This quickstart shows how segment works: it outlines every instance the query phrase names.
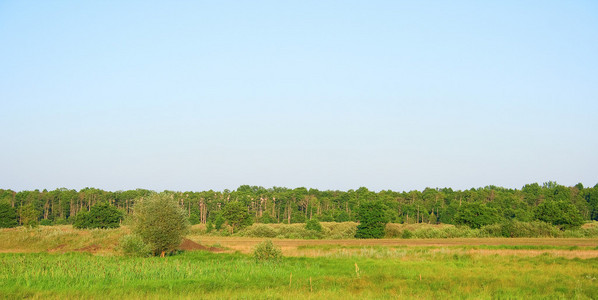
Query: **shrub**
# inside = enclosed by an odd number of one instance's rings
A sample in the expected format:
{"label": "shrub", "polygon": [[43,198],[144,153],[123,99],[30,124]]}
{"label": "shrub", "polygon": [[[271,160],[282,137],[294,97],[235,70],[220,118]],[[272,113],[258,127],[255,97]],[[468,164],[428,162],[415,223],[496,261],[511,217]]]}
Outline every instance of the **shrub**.
{"label": "shrub", "polygon": [[153,194],[148,197],[140,200],[134,207],[133,233],[138,235],[146,244],[151,245],[152,251],[154,255],[161,254],[162,257],[167,253],[173,252],[181,243],[182,239],[189,230],[189,224],[185,213],[175,200],[168,196],[163,194]]}
{"label": "shrub", "polygon": [[200,219],[198,215],[194,213],[192,213],[189,218],[189,222],[191,225],[195,225],[200,223]]}
{"label": "shrub", "polygon": [[52,225],[53,221],[52,223],[52,220],[46,219],[44,219],[40,221],[39,224],[44,226],[48,226]]}
{"label": "shrub", "polygon": [[282,257],[282,253],[280,249],[273,244],[271,240],[266,240],[256,245],[254,249],[253,254],[254,258],[258,261],[277,261]]}
{"label": "shrub", "polygon": [[214,223],[216,231],[217,230],[221,230],[223,225],[225,221],[225,220],[222,216],[222,214],[218,214],[215,219]]}
{"label": "shrub", "polygon": [[322,227],[320,223],[317,219],[312,219],[308,220],[305,226],[305,229],[314,231],[318,232],[322,232]]}
{"label": "shrub", "polygon": [[210,233],[214,230],[214,226],[212,222],[210,221],[208,221],[206,225],[206,233]]}
{"label": "shrub", "polygon": [[261,237],[272,238],[277,236],[278,234],[271,226],[262,224],[255,224],[245,229],[242,233],[243,236],[256,237]]}
{"label": "shrub", "polygon": [[120,227],[120,223],[123,219],[124,213],[114,206],[110,205],[108,202],[97,204],[91,207],[90,212],[82,211],[78,213],[73,224],[73,228],[115,228]]}
{"label": "shrub", "polygon": [[547,223],[539,221],[527,222],[522,222],[514,220],[510,220],[499,224],[488,225],[481,228],[481,231],[487,236],[496,237],[500,236],[505,237],[558,237],[561,235],[558,228]]}
{"label": "shrub", "polygon": [[333,222],[329,223],[325,223],[324,226],[326,233],[327,238],[334,239],[343,239],[354,238],[356,234],[357,228],[357,223],[353,222],[344,222],[342,223]]}
{"label": "shrub", "polygon": [[120,239],[119,243],[120,249],[124,255],[129,256],[146,257],[150,255],[152,251],[151,246],[146,244],[142,239],[142,238],[136,235],[125,235]]}
{"label": "shrub", "polygon": [[7,203],[0,203],[0,228],[10,228],[15,227],[18,225],[17,216],[17,210],[9,204]]}
{"label": "shrub", "polygon": [[410,230],[406,229],[402,231],[401,238],[404,239],[409,239],[413,237],[413,233]]}
{"label": "shrub", "polygon": [[401,225],[393,223],[390,223],[385,226],[385,237],[388,238],[397,238],[401,237],[402,232],[401,227]]}

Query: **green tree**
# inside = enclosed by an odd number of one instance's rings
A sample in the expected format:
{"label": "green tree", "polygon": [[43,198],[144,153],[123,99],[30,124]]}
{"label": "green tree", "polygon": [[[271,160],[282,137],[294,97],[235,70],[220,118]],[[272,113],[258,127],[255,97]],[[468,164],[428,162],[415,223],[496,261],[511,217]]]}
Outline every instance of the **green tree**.
{"label": "green tree", "polygon": [[388,221],[386,218],[385,207],[381,201],[369,201],[367,202],[363,202],[358,208],[358,218],[360,223],[357,227],[355,238],[380,238],[384,237],[386,224]]}
{"label": "green tree", "polygon": [[455,217],[455,223],[461,225],[466,225],[472,228],[480,228],[483,226],[493,224],[499,222],[498,212],[496,209],[488,207],[484,203],[478,202],[471,203],[464,203],[458,208],[457,213]]}
{"label": "green tree", "polygon": [[546,222],[558,226],[562,229],[568,229],[579,228],[584,222],[582,217],[577,208],[571,203],[564,201],[544,201],[535,209],[535,215],[538,220]]}
{"label": "green tree", "polygon": [[247,211],[247,209],[242,203],[238,202],[230,202],[223,208],[222,215],[223,217],[231,228],[231,233],[235,233],[235,229],[239,229],[246,226],[250,225],[251,221],[250,217]]}
{"label": "green tree", "polygon": [[124,217],[124,213],[117,208],[111,205],[107,202],[96,204],[97,205],[92,206],[89,212],[84,211],[77,214],[73,227],[78,228],[116,228],[120,227],[120,223]]}
{"label": "green tree", "polygon": [[0,203],[0,228],[10,228],[15,227],[18,225],[17,216],[17,210],[8,203]]}
{"label": "green tree", "polygon": [[26,205],[19,208],[18,212],[21,224],[25,226],[29,226],[34,227],[38,225],[38,220],[40,216],[40,211],[38,211],[32,203]]}
{"label": "green tree", "polygon": [[305,229],[310,230],[312,230],[318,232],[322,232],[322,227],[320,223],[317,219],[310,219],[312,220],[308,220],[305,226]]}
{"label": "green tree", "polygon": [[183,238],[188,232],[189,228],[188,220],[184,211],[178,204],[178,202],[169,196],[162,194],[153,194],[148,197],[144,198],[135,205],[133,219],[133,233],[138,235],[144,242],[150,246],[154,255],[160,254],[162,257],[167,253],[172,253],[180,245]]}
{"label": "green tree", "polygon": [[223,225],[225,221],[224,216],[223,218],[222,213],[218,213],[216,217],[215,218],[214,225],[216,230],[221,230]]}

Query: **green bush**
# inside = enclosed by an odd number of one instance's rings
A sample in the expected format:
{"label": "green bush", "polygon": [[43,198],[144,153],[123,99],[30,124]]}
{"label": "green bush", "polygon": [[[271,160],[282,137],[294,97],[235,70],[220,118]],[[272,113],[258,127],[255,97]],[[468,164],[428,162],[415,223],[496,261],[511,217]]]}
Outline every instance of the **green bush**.
{"label": "green bush", "polygon": [[184,210],[179,206],[178,202],[166,194],[153,194],[148,197],[142,199],[136,203],[134,207],[133,224],[133,233],[138,235],[146,244],[151,245],[153,254],[164,256],[165,254],[174,252],[181,243],[182,239],[189,231],[189,224]]}
{"label": "green bush", "polygon": [[206,225],[206,233],[210,233],[214,230],[214,226],[212,222],[210,221],[208,221]]}
{"label": "green bush", "polygon": [[253,254],[254,258],[258,261],[276,261],[282,258],[282,253],[280,249],[273,244],[271,240],[266,240],[256,245],[254,249]]}
{"label": "green bush", "polygon": [[312,219],[308,220],[305,226],[305,229],[314,231],[318,232],[322,232],[322,227],[320,223],[317,219]]}
{"label": "green bush", "polygon": [[124,255],[128,256],[145,257],[149,256],[152,251],[152,247],[144,242],[140,236],[134,235],[125,235],[120,239],[119,244],[120,249]]}
{"label": "green bush", "polygon": [[191,225],[195,225],[200,223],[200,219],[198,215],[194,213],[192,213],[189,218],[189,222]]}
{"label": "green bush", "polygon": [[413,233],[410,230],[406,229],[402,231],[401,238],[404,239],[409,239],[413,237]]}
{"label": "green bush", "polygon": [[324,234],[326,238],[335,239],[345,239],[354,238],[356,234],[357,228],[357,223],[353,222],[344,222],[340,223],[334,222],[327,223],[323,223]]}
{"label": "green bush", "polygon": [[109,204],[108,202],[97,204],[91,207],[90,211],[82,211],[77,214],[72,227],[80,229],[85,228],[116,228],[120,227],[120,223],[124,217],[124,213],[114,206]]}
{"label": "green bush", "polygon": [[39,223],[39,224],[44,226],[48,226],[52,225],[53,221],[52,223],[52,220],[46,219],[42,219]]}
{"label": "green bush", "polygon": [[271,226],[263,224],[255,224],[251,226],[244,229],[240,234],[244,236],[253,237],[258,237],[273,238],[277,236],[278,232],[271,227]]}
{"label": "green bush", "polygon": [[488,225],[481,228],[481,231],[490,237],[511,237],[515,238],[524,237],[557,237],[561,235],[558,228],[547,223],[539,221],[527,222],[522,222],[514,220],[510,220],[497,224]]}

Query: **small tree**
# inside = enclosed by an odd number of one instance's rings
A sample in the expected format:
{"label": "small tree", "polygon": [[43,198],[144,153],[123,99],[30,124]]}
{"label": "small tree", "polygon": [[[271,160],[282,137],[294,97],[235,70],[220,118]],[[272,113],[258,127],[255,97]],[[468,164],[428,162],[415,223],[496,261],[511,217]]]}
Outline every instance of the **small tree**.
{"label": "small tree", "polygon": [[357,230],[355,236],[357,238],[380,238],[384,237],[385,229],[387,222],[385,211],[386,208],[383,203],[376,201],[362,202],[358,209],[358,218],[360,223],[357,227]]}
{"label": "small tree", "polygon": [[40,211],[37,210],[33,205],[34,204],[29,204],[19,208],[18,212],[21,224],[25,226],[35,227],[39,224],[38,221],[40,215]]}
{"label": "small tree", "polygon": [[18,225],[17,216],[17,210],[9,204],[7,203],[0,203],[0,228],[10,228],[15,227]]}
{"label": "small tree", "polygon": [[239,229],[240,228],[250,225],[251,221],[250,217],[247,211],[247,208],[243,206],[240,202],[229,202],[224,208],[222,212],[223,217],[227,222],[230,227],[231,225],[231,233],[235,233],[235,228]]}
{"label": "small tree", "polygon": [[124,213],[114,206],[110,205],[109,203],[105,202],[92,206],[89,212],[82,211],[77,215],[73,224],[73,227],[78,228],[116,228],[120,227],[120,223],[124,217]]}
{"label": "small tree", "polygon": [[320,223],[317,219],[312,219],[308,220],[305,226],[305,229],[314,231],[318,232],[322,232],[322,227]]}
{"label": "small tree", "polygon": [[133,225],[133,232],[139,236],[146,244],[150,245],[152,251],[155,256],[159,253],[162,257],[167,253],[172,253],[181,243],[182,239],[188,231],[189,227],[188,220],[184,211],[177,202],[167,195],[159,194],[153,194],[148,197],[142,199],[134,206]]}

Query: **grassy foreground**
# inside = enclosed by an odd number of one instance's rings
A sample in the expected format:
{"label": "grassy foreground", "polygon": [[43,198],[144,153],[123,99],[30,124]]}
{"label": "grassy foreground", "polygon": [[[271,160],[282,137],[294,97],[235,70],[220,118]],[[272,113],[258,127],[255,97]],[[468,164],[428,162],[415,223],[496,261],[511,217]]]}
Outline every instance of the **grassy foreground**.
{"label": "grassy foreground", "polygon": [[497,298],[596,299],[598,294],[598,240],[590,238],[518,238],[383,239],[379,240],[333,239],[327,240],[275,239],[274,243],[282,248],[285,257],[277,263],[258,263],[250,255],[251,249],[264,238],[207,236],[191,234],[188,238],[206,245],[217,245],[225,249],[226,253],[192,251],[165,258],[131,258],[121,256],[117,249],[120,237],[128,232],[127,228],[100,230],[76,230],[69,226],[42,226],[34,229],[18,228],[0,230],[0,298],[65,299],[89,298],[98,299],[116,298],[183,299],[293,299],[297,298],[330,299],[394,299],[398,298],[441,299],[492,299]]}
{"label": "grassy foreground", "polygon": [[258,263],[248,255],[236,253],[189,252],[166,258],[130,258],[118,256],[95,256],[88,253],[6,253],[0,254],[0,298],[112,298],[116,297],[139,298],[236,298],[262,299],[309,298],[353,299],[372,298],[381,299],[402,297],[436,299],[459,298],[483,299],[498,298],[563,298],[594,299],[598,293],[598,259],[569,259],[548,255],[530,257],[491,255],[481,256],[433,248],[403,248],[375,247],[349,256],[325,257],[287,257],[277,263]]}

